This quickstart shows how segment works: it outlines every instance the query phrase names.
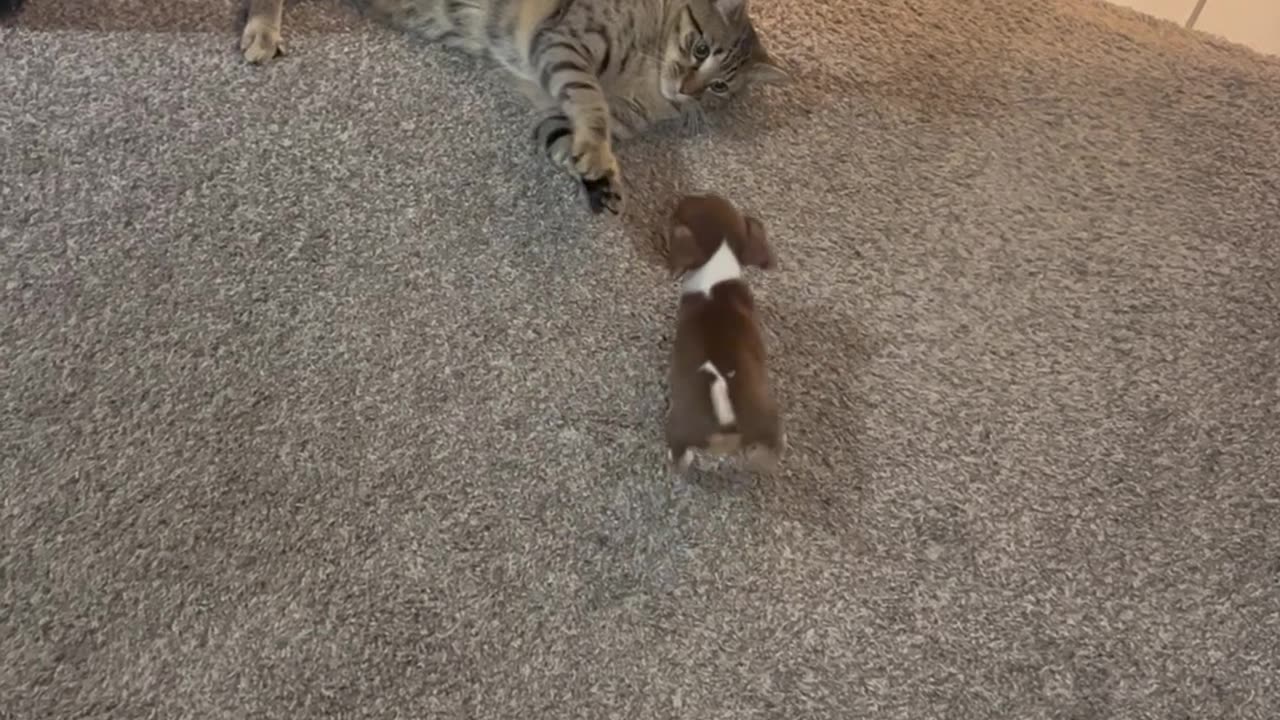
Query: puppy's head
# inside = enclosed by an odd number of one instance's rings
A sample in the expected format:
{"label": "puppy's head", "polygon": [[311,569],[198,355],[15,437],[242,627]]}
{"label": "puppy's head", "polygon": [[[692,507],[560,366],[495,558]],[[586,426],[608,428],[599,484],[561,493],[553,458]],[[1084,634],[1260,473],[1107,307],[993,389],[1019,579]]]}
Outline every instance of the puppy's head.
{"label": "puppy's head", "polygon": [[667,264],[673,275],[679,276],[702,267],[726,242],[741,265],[769,269],[774,266],[774,259],[763,224],[753,216],[742,213],[724,197],[713,193],[698,195],[687,195],[681,198],[669,219]]}

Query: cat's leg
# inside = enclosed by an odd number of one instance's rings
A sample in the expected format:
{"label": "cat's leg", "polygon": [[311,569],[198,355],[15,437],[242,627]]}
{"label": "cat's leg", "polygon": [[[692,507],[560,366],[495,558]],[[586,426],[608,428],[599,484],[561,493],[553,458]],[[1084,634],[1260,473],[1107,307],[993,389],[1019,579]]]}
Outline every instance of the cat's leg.
{"label": "cat's leg", "polygon": [[609,105],[588,60],[588,53],[578,41],[566,35],[549,32],[539,38],[534,59],[539,85],[556,104],[570,123],[571,140],[568,170],[582,185],[592,211],[597,213],[607,210],[614,214],[621,214],[623,206],[620,168],[612,150]]}
{"label": "cat's leg", "polygon": [[243,30],[240,47],[246,61],[256,64],[270,60],[283,53],[281,30],[284,0],[247,0],[248,4],[247,20]]}
{"label": "cat's leg", "polygon": [[[529,95],[536,109],[540,110],[538,122],[534,123],[532,134],[535,150],[543,154],[553,168],[573,173],[573,124],[562,111],[535,96]],[[640,135],[652,124],[644,114],[629,107],[626,101],[610,99],[609,106],[613,120],[609,127],[609,134],[614,146]],[[580,183],[582,195],[588,204],[593,204],[590,187],[585,183]],[[535,87],[536,92],[542,92]]]}
{"label": "cat's leg", "polygon": [[[557,109],[542,108],[542,113],[534,126],[532,136],[537,150],[543,154],[553,167],[563,170],[571,170],[573,124],[564,113]],[[646,128],[645,120],[626,113],[613,106],[611,132],[611,139],[614,144],[630,140]]]}
{"label": "cat's leg", "polygon": [[572,124],[567,116],[557,110],[546,111],[534,127],[533,136],[536,147],[555,168],[567,171],[571,169],[572,149]]}
{"label": "cat's leg", "polygon": [[[534,126],[532,135],[537,151],[543,154],[548,162],[556,169],[577,176],[576,168],[573,159],[573,126],[571,121],[562,111],[552,109],[544,112],[540,119]],[[584,199],[594,212],[599,212],[603,208],[604,198],[599,194],[598,185],[580,179],[579,186]],[[617,212],[612,207],[610,212]]]}
{"label": "cat's leg", "polygon": [[613,144],[626,142],[646,132],[652,123],[648,116],[631,101],[621,98],[609,98],[609,104],[611,116],[610,132]]}

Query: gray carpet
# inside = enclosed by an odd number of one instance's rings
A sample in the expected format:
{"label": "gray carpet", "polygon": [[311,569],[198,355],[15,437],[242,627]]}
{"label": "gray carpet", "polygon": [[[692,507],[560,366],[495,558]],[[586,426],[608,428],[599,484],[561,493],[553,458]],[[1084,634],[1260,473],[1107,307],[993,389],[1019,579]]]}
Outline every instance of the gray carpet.
{"label": "gray carpet", "polygon": [[[528,144],[524,106],[473,61],[405,41],[326,1],[290,10],[287,59],[260,69],[240,63],[229,3],[34,0],[0,35],[1,398],[0,717],[47,718],[1274,718],[1280,715],[1280,61],[1090,0],[918,0],[906,2],[755,0],[763,35],[801,78],[793,87],[759,93],[701,133],[667,132],[622,148],[635,211],[623,221],[587,215],[568,182],[543,167]],[[780,267],[753,275],[793,448],[777,477],[750,479],[731,466],[704,465],[685,483],[665,477],[660,435],[675,286],[655,264],[651,227],[676,191],[718,189],[759,214],[772,232]]]}

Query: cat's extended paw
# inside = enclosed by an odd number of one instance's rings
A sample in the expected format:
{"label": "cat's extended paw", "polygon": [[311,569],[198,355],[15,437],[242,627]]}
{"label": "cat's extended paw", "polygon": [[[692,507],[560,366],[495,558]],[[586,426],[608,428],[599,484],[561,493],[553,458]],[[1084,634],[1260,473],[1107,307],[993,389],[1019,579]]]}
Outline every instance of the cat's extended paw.
{"label": "cat's extended paw", "polygon": [[606,210],[615,215],[621,214],[623,209],[623,193],[621,185],[621,173],[616,159],[608,143],[599,141],[580,141],[575,139],[571,161],[572,170],[580,181],[589,206],[593,213],[600,213]]}
{"label": "cat's extended paw", "polygon": [[623,210],[623,195],[615,177],[596,180],[582,180],[581,184],[583,193],[592,212],[598,214],[606,210],[615,215],[620,215]]}
{"label": "cat's extended paw", "polygon": [[242,36],[240,47],[247,62],[254,64],[263,63],[285,53],[279,28],[262,18],[250,18],[246,24]]}

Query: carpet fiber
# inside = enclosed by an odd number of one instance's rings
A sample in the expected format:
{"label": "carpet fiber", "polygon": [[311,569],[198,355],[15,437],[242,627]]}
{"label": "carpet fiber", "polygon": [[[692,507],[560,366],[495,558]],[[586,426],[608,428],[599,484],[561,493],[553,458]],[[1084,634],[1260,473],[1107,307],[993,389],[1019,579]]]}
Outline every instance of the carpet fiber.
{"label": "carpet fiber", "polygon": [[[1161,718],[1273,718],[1280,714],[1280,61],[1091,0],[754,0],[762,34],[798,78],[792,86],[760,92],[702,132],[668,131],[621,148],[634,211],[623,220],[588,215],[567,181],[544,167],[528,142],[529,114],[483,65],[376,28],[335,2],[305,2],[287,11],[287,58],[258,69],[240,62],[232,5],[201,0],[95,3],[35,0],[0,32],[0,341],[0,658],[0,716],[7,718]],[[774,478],[704,462],[684,483],[665,476],[660,424],[677,286],[657,266],[652,229],[676,191],[721,190],[765,220],[781,264],[753,275],[793,449]]]}

